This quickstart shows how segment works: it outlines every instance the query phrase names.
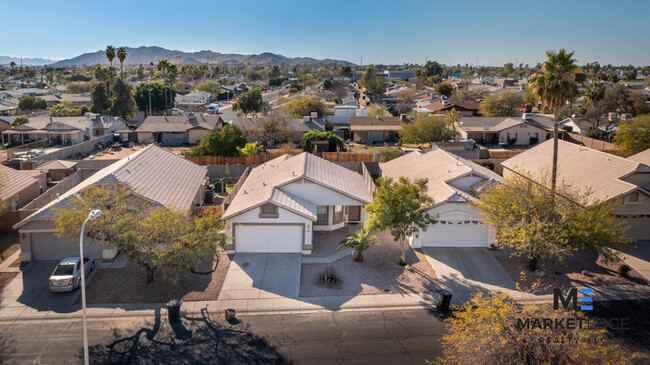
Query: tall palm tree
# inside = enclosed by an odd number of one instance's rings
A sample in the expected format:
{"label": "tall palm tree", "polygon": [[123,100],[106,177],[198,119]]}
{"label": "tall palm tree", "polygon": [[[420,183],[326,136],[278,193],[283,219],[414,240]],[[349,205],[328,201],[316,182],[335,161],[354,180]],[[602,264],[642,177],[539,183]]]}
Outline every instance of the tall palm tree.
{"label": "tall palm tree", "polygon": [[110,63],[110,66],[112,66],[113,59],[114,59],[116,55],[115,51],[115,47],[111,45],[107,45],[109,46],[106,46],[105,54]]}
{"label": "tall palm tree", "polygon": [[370,234],[362,228],[356,232],[348,234],[347,237],[338,243],[338,248],[339,250],[344,247],[349,247],[353,249],[358,255],[353,259],[358,262],[363,262],[363,252],[368,249],[374,245],[380,245],[380,240],[375,236]]}
{"label": "tall palm tree", "polygon": [[[170,64],[166,59],[162,59],[160,60],[159,60],[156,66],[157,71],[161,72],[163,76],[163,80],[165,80],[166,82],[167,76],[167,70]],[[167,98],[166,93],[164,93],[165,105],[165,109],[168,109]]]}
{"label": "tall palm tree", "polygon": [[120,77],[123,78],[123,63],[127,55],[127,51],[126,51],[125,47],[119,47],[116,52],[116,55],[121,65]]}
{"label": "tall palm tree", "polygon": [[166,74],[168,84],[169,86],[170,99],[170,103],[172,108],[174,107],[173,92],[173,85],[178,74],[178,70],[176,65],[174,64],[169,64],[167,67],[167,76]]}
{"label": "tall palm tree", "polygon": [[557,176],[558,144],[558,135],[559,113],[565,106],[567,101],[573,100],[579,94],[578,85],[584,83],[586,77],[581,68],[576,65],[576,61],[573,57],[575,51],[568,52],[564,49],[560,49],[557,53],[550,51],[545,52],[548,59],[542,66],[540,70],[534,74],[529,83],[531,90],[543,102],[544,106],[552,109],[554,114],[553,141],[553,156],[551,182],[551,189],[555,192]]}
{"label": "tall palm tree", "polygon": [[605,86],[602,82],[594,81],[589,84],[589,85],[585,91],[584,95],[585,97],[593,107],[597,107],[600,102],[605,98],[606,90]]}

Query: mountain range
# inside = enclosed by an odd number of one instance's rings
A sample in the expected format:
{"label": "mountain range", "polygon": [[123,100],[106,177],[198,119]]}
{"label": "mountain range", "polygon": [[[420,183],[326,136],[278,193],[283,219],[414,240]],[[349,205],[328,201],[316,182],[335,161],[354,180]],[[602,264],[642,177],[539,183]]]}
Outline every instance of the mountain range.
{"label": "mountain range", "polygon": [[[25,66],[39,66],[48,65],[57,61],[53,60],[40,58],[22,58],[22,64]],[[18,67],[21,65],[21,57],[0,56],[0,65],[10,65],[11,61],[15,62]]]}
{"label": "mountain range", "polygon": [[[319,65],[355,65],[347,61],[328,59],[318,59],[306,57],[297,57],[291,58],[268,52],[256,55],[226,54],[205,50],[194,52],[186,52],[175,50],[171,50],[156,46],[143,46],[136,48],[126,47],[127,55],[124,64],[129,65],[149,64],[151,62],[156,63],[162,59],[167,59],[170,63],[187,65],[202,64],[256,65],[266,66],[279,65],[304,65],[308,64]],[[104,49],[99,51],[83,54],[76,57],[52,63],[52,66],[64,66],[108,64]],[[119,64],[118,60],[114,60],[114,64]]]}

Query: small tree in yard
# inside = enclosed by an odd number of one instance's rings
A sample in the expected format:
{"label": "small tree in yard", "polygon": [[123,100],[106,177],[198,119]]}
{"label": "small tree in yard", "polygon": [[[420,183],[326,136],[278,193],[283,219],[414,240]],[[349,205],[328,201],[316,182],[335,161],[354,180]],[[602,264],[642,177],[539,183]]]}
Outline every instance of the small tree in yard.
{"label": "small tree in yard", "polygon": [[[586,323],[588,319],[582,311],[570,312],[564,309],[554,310],[550,304],[535,305],[529,304],[521,305],[503,293],[484,295],[479,293],[466,303],[448,321],[448,332],[442,337],[443,355],[433,361],[426,361],[430,364],[461,365],[488,364],[527,364],[531,365],[554,364],[633,364],[640,359],[647,358],[643,353],[629,353],[618,345],[607,341],[607,330],[585,325],[581,328],[567,329],[548,326],[530,327],[530,323],[535,319],[549,319],[555,323],[566,318],[578,318]],[[524,324],[529,319],[529,327]],[[569,336],[573,341],[568,341]]]}
{"label": "small tree in yard", "polygon": [[335,151],[338,149],[342,149],[344,142],[342,138],[330,132],[311,131],[304,134],[301,141],[301,146],[304,151],[311,151],[311,141],[328,141],[330,151]]}
{"label": "small tree in yard", "polygon": [[427,179],[418,179],[412,182],[401,176],[398,181],[394,181],[390,178],[379,178],[380,185],[376,191],[371,204],[367,205],[364,209],[371,214],[366,227],[367,231],[378,230],[389,230],[394,239],[399,241],[401,249],[400,264],[406,264],[405,255],[405,240],[414,235],[418,235],[420,231],[425,231],[429,225],[438,221],[430,215],[429,210],[434,203],[433,199],[427,194]]}
{"label": "small tree in yard", "polygon": [[356,232],[348,234],[346,238],[338,243],[338,248],[339,250],[345,247],[349,247],[353,249],[357,254],[354,260],[358,262],[364,262],[363,252],[368,249],[374,245],[380,245],[380,240],[376,236],[372,235],[367,231],[362,228]]}
{"label": "small tree in yard", "polygon": [[536,270],[540,258],[549,258],[561,261],[579,250],[586,249],[601,255],[606,262],[616,261],[619,256],[611,249],[624,250],[629,242],[626,236],[627,227],[622,221],[616,221],[610,204],[590,201],[589,194],[579,194],[568,189],[564,186],[558,186],[555,195],[552,190],[525,177],[510,178],[505,184],[496,185],[483,192],[478,207],[485,216],[485,221],[495,229],[498,243],[511,248],[519,255],[524,255],[530,260],[529,267],[532,271]]}
{"label": "small tree in yard", "polygon": [[219,246],[223,243],[219,233],[224,227],[220,213],[211,211],[195,216],[163,207],[155,206],[134,194],[128,186],[117,184],[97,185],[86,188],[81,193],[71,196],[62,204],[54,209],[57,236],[78,240],[82,224],[90,210],[97,209],[102,211],[101,215],[87,224],[85,234],[105,247],[117,249],[147,272],[147,282],[154,282],[154,272],[163,267],[167,279],[172,282],[176,282],[180,276],[192,272],[198,273],[197,268],[200,264],[213,262]]}

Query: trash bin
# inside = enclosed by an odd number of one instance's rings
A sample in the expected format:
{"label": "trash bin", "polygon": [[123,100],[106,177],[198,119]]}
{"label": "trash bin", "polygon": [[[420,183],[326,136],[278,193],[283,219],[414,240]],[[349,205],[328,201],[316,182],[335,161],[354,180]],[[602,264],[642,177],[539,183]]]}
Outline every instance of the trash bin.
{"label": "trash bin", "polygon": [[172,300],[167,303],[168,317],[168,319],[170,324],[178,323],[180,320],[180,309],[182,302],[182,300]]}
{"label": "trash bin", "polygon": [[234,320],[236,317],[236,310],[230,308],[225,310],[225,316],[226,320]]}
{"label": "trash bin", "polygon": [[437,308],[441,311],[445,312],[449,310],[449,308],[452,296],[452,293],[446,290],[439,290],[438,292],[440,296],[440,299]]}

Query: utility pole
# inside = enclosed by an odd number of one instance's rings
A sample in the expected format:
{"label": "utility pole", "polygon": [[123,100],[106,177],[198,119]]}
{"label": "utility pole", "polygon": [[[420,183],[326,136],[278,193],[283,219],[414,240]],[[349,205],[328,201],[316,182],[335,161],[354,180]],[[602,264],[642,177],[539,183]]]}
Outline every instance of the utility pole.
{"label": "utility pole", "polygon": [[149,93],[149,116],[152,116],[152,110],[151,93],[152,89],[150,87],[148,91]]}
{"label": "utility pole", "polygon": [[360,56],[360,66],[363,66],[363,56]]}

